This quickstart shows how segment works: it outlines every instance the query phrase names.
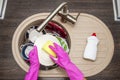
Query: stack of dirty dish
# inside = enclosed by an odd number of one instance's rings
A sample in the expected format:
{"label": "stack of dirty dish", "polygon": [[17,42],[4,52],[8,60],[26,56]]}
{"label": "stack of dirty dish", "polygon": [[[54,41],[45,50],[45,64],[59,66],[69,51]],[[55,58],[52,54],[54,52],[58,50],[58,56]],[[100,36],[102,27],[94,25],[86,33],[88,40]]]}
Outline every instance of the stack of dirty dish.
{"label": "stack of dirty dish", "polygon": [[32,30],[37,28],[37,26],[32,27],[27,30],[25,34],[25,38],[26,40],[25,44],[22,44],[21,47],[21,55],[25,61],[28,61],[29,59],[28,54],[29,56],[29,53],[33,48],[34,45],[36,45],[38,50],[38,55],[39,61],[42,66],[47,67],[53,66],[56,64],[50,59],[49,54],[46,53],[42,48],[44,44],[48,41],[50,41],[54,43],[54,42],[61,46],[67,53],[69,52],[69,48],[68,43],[66,39],[67,39],[67,34],[66,32],[61,25],[59,25],[55,22],[49,22],[48,24],[42,32],[40,32],[40,34],[37,38],[34,43],[30,42],[29,39],[29,32]]}

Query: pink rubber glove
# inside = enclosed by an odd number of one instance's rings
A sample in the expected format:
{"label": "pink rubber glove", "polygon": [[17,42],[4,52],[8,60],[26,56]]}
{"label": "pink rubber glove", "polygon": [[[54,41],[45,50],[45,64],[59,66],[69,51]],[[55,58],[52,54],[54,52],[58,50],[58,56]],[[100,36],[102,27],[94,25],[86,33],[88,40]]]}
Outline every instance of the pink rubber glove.
{"label": "pink rubber glove", "polygon": [[56,53],[57,57],[58,58],[54,58],[54,57],[50,55],[50,58],[57,64],[64,69],[67,73],[70,79],[71,80],[84,80],[84,77],[81,71],[77,68],[75,64],[72,63],[68,55],[69,54],[65,52],[64,49],[55,43],[54,42],[54,47],[52,46],[48,46]]}
{"label": "pink rubber glove", "polygon": [[27,73],[24,80],[37,80],[40,66],[39,62],[38,57],[37,47],[35,45],[34,48],[30,51],[29,55],[30,65],[29,71]]}

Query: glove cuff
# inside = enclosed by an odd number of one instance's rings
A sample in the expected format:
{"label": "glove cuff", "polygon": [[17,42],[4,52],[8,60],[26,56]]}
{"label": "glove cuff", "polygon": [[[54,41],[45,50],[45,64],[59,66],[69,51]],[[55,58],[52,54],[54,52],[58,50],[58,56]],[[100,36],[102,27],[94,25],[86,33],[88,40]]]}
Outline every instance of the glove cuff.
{"label": "glove cuff", "polygon": [[66,71],[68,76],[70,79],[71,80],[84,80],[84,76],[82,72],[78,69],[76,65],[71,62],[65,67],[65,71]]}

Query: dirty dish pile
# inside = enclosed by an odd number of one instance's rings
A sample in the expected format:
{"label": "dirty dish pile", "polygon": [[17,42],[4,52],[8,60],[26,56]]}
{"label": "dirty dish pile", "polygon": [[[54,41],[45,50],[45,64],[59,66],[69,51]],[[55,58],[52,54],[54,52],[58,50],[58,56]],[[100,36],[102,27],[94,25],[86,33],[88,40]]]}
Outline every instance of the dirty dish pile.
{"label": "dirty dish pile", "polygon": [[51,41],[56,43],[62,47],[63,47],[66,52],[69,52],[69,48],[66,38],[67,40],[67,34],[66,32],[61,26],[54,22],[49,22],[48,24],[42,32],[40,32],[40,34],[38,38],[36,39],[35,43],[33,43],[30,41],[29,40],[29,32],[32,30],[36,29],[38,26],[35,26],[31,27],[26,31],[25,36],[25,43],[21,45],[21,56],[29,65],[29,60],[28,62],[29,57],[28,56],[31,49],[32,51],[33,46],[36,45],[38,49],[38,55],[39,61],[41,65],[41,69],[43,70],[47,70],[52,69],[58,66],[50,59],[49,54],[48,54],[43,50],[42,49],[43,45],[48,41]]}

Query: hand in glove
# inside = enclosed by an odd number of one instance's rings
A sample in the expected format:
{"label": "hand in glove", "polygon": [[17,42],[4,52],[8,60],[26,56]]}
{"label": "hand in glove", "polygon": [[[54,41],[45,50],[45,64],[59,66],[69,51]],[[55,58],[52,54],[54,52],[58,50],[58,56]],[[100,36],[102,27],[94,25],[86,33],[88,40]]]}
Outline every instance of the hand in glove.
{"label": "hand in glove", "polygon": [[68,55],[69,54],[65,52],[64,49],[55,43],[54,44],[54,48],[53,46],[49,46],[50,48],[51,49],[56,53],[57,57],[58,58],[54,58],[54,57],[50,55],[50,58],[57,64],[64,69],[67,73],[70,79],[71,80],[84,80],[84,78],[82,77],[84,77],[81,71],[77,68],[75,64],[72,63]]}
{"label": "hand in glove", "polygon": [[30,66],[29,70],[26,75],[24,80],[37,80],[40,66],[38,58],[38,54],[37,47],[35,45],[34,48],[30,51],[29,56]]}

